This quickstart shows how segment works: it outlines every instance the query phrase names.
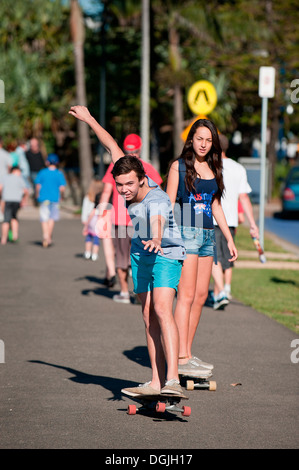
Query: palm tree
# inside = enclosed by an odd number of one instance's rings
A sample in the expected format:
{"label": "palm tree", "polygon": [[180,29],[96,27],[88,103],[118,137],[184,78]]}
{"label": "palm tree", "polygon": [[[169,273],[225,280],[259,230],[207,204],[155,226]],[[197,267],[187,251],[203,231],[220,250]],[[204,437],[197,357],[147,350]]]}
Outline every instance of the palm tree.
{"label": "palm tree", "polygon": [[[169,63],[159,73],[160,81],[168,84],[172,91],[173,101],[173,132],[174,156],[176,156],[181,152],[182,146],[181,134],[183,130],[184,122],[183,90],[190,82],[192,74],[183,64],[181,52],[181,34],[188,35],[196,39],[197,43],[201,45],[202,48],[207,45],[214,45],[219,38],[219,26],[214,13],[208,9],[206,2],[202,2],[196,4],[192,1],[177,2],[156,0],[155,4],[156,14],[164,17],[167,23],[169,55]],[[198,46],[198,54],[201,55],[201,50]]]}
{"label": "palm tree", "polygon": [[[77,0],[71,0],[71,10],[70,21],[71,35],[74,47],[75,63],[76,91],[77,103],[86,107],[87,102],[86,97],[84,61],[84,44],[85,34],[83,22],[82,13]],[[93,173],[92,157],[89,130],[85,123],[78,121],[79,145],[80,178],[83,195],[87,192]]]}

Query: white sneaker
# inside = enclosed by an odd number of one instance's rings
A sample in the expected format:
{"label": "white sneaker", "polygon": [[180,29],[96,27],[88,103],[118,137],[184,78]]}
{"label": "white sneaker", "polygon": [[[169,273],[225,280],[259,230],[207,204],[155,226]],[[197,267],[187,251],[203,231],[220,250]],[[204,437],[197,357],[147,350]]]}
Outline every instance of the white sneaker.
{"label": "white sneaker", "polygon": [[96,261],[98,258],[98,254],[94,253],[93,253],[91,257],[92,261]]}
{"label": "white sneaker", "polygon": [[200,366],[207,369],[212,370],[213,370],[214,366],[212,364],[208,363],[207,363],[203,361],[197,357],[193,355],[191,359]]}
{"label": "white sneaker", "polygon": [[229,301],[226,295],[221,295],[221,297],[217,297],[215,300],[213,307],[214,310],[224,310],[225,306],[229,304]]}
{"label": "white sneaker", "polygon": [[210,377],[212,374],[212,370],[202,366],[196,361],[192,358],[185,364],[178,364],[178,371],[179,375],[189,375],[193,377],[206,378]]}
{"label": "white sneaker", "polygon": [[136,397],[134,396],[147,395],[158,395],[160,394],[160,390],[156,390],[150,386],[151,382],[147,382],[144,384],[140,384],[140,385],[136,387],[126,388],[122,389],[121,392],[129,396]]}
{"label": "white sneaker", "polygon": [[183,390],[181,386],[179,381],[175,379],[171,379],[171,380],[166,381],[165,385],[162,389],[161,392],[162,396],[163,394],[172,395],[180,397],[184,396]]}
{"label": "white sneaker", "polygon": [[113,301],[120,303],[130,304],[130,296],[129,294],[125,294],[119,293],[121,294],[115,294],[113,297]]}
{"label": "white sneaker", "polygon": [[91,252],[87,251],[85,251],[84,253],[84,257],[87,261],[88,260],[91,258]]}
{"label": "white sneaker", "polygon": [[233,297],[232,297],[230,285],[225,285],[224,287],[224,291],[226,296],[228,299],[228,300],[232,300]]}

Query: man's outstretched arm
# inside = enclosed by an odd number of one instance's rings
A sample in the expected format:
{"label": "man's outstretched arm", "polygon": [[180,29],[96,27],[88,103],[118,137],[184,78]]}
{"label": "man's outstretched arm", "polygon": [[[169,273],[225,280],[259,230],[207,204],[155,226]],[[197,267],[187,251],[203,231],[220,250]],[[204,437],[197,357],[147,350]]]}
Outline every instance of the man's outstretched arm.
{"label": "man's outstretched arm", "polygon": [[100,142],[110,154],[113,162],[114,163],[120,158],[124,156],[124,153],[118,145],[114,139],[93,117],[85,106],[76,105],[71,107],[69,113],[78,119],[88,124],[93,130],[97,136]]}

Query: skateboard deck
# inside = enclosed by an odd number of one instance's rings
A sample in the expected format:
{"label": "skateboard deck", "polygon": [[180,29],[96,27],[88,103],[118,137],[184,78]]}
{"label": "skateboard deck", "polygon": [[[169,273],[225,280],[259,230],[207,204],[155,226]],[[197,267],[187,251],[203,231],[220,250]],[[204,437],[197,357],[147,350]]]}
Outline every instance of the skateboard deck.
{"label": "skateboard deck", "polygon": [[179,374],[180,380],[181,385],[185,387],[186,387],[187,390],[191,391],[195,389],[195,388],[212,391],[216,391],[217,385],[215,381],[211,381],[207,379],[212,376],[212,372],[209,377],[200,377],[189,374]]}
{"label": "skateboard deck", "polygon": [[143,395],[141,394],[134,397],[130,396],[131,399],[140,403],[141,407],[137,408],[136,405],[129,405],[127,411],[128,415],[134,415],[138,412],[144,411],[144,410],[157,412],[158,413],[163,413],[167,411],[172,411],[180,413],[184,416],[191,416],[191,408],[188,406],[181,406],[180,404],[181,400],[188,400],[188,397],[184,396],[176,396],[172,394]]}
{"label": "skateboard deck", "polygon": [[256,249],[258,253],[260,262],[262,263],[266,263],[266,257],[263,248],[261,247],[259,239],[252,237],[253,242]]}

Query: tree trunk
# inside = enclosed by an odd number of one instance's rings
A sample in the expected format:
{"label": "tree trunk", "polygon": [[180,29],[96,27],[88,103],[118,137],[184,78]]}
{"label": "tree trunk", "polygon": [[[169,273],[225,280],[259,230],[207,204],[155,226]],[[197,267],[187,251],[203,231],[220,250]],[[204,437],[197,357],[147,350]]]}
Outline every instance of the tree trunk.
{"label": "tree trunk", "polygon": [[269,197],[271,197],[271,193],[274,187],[275,181],[275,166],[277,162],[277,158],[276,143],[278,141],[279,131],[279,125],[280,107],[279,98],[274,98],[271,104],[270,123],[269,127],[270,133],[270,140],[268,146],[268,156],[270,167],[270,172],[269,191],[270,189]]}
{"label": "tree trunk", "polygon": [[[182,148],[182,141],[180,136],[183,130],[183,114],[182,93],[181,86],[178,80],[174,87],[174,118],[173,131],[174,153],[174,158],[178,157],[181,152]],[[175,73],[179,71],[181,67],[181,58],[179,50],[179,33],[172,24],[169,30],[170,56],[170,63],[172,68]]]}
{"label": "tree trunk", "polygon": [[[85,106],[87,102],[86,97],[85,75],[84,62],[84,28],[82,14],[81,10],[78,4],[77,0],[71,0],[71,12],[70,23],[72,40],[74,45],[75,67],[76,91],[77,104]],[[90,142],[89,127],[83,122],[78,120],[77,124],[79,137],[79,155],[80,175],[80,179],[83,197],[86,193],[93,175],[93,170],[91,146]]]}
{"label": "tree trunk", "polygon": [[177,158],[181,152],[183,147],[183,143],[181,138],[181,134],[183,130],[183,106],[182,101],[183,99],[182,94],[182,90],[180,85],[176,83],[174,90],[174,128],[173,126],[174,132],[174,158]]}

